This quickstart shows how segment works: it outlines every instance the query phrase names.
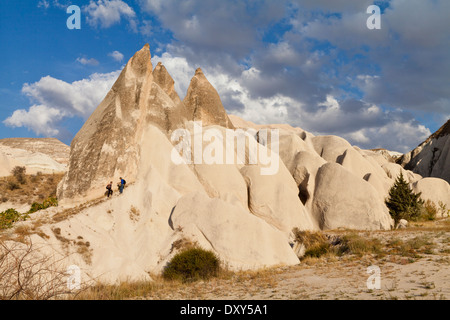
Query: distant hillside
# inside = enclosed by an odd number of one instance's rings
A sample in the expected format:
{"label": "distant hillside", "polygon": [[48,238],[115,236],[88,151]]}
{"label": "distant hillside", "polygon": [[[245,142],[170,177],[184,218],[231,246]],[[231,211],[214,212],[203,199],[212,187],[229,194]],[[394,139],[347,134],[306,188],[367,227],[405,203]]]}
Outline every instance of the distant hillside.
{"label": "distant hillside", "polygon": [[7,146],[13,148],[26,150],[32,152],[38,152],[49,156],[56,161],[62,164],[67,164],[68,162],[70,151],[70,146],[67,145],[55,138],[6,138],[4,139],[0,139],[0,145]]}
{"label": "distant hillside", "polygon": [[434,177],[441,178],[450,183],[450,118],[444,125],[416,148],[410,152],[402,156],[398,161],[405,169],[410,170],[423,176],[424,177]]}
{"label": "distant hillside", "polygon": [[26,167],[26,172],[31,174],[39,172],[46,173],[52,173],[65,172],[66,170],[70,154],[70,147],[55,138],[9,138],[5,139],[0,139],[0,177],[10,175],[12,169],[16,166],[22,166]]}

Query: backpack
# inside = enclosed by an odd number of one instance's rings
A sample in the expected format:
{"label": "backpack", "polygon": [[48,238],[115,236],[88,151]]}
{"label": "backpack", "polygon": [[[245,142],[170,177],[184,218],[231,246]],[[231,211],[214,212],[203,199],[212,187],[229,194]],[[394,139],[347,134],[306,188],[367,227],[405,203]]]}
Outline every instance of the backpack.
{"label": "backpack", "polygon": [[122,179],[122,184],[125,185],[126,183],[125,179]]}

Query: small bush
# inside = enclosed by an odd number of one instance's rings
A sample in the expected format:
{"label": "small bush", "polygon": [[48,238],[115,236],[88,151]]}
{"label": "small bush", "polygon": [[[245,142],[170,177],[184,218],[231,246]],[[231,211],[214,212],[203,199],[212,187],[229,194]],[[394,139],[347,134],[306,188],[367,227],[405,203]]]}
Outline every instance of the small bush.
{"label": "small bush", "polygon": [[302,243],[306,248],[316,245],[316,244],[326,242],[327,240],[326,236],[321,233],[322,232],[301,231],[297,228],[294,228],[293,231],[294,237],[296,242]]}
{"label": "small bush", "polygon": [[438,206],[439,204],[439,209],[441,213],[442,217],[448,217],[450,214],[450,209],[448,209],[446,204],[445,204],[441,201],[439,201]]}
{"label": "small bush", "polygon": [[37,211],[46,209],[52,206],[58,206],[58,202],[56,198],[52,197],[50,197],[43,201],[43,203],[39,203],[35,202],[31,205],[30,211],[29,209],[28,213],[32,213],[37,212]]}
{"label": "small bush", "polygon": [[21,184],[25,184],[26,182],[26,177],[25,172],[26,174],[26,169],[23,165],[23,167],[19,166],[15,166],[12,171],[11,170],[13,176],[16,178],[17,182]]}
{"label": "small bush", "polygon": [[431,220],[429,221],[435,220],[439,210],[436,205],[432,201],[428,200],[424,203],[422,210],[421,216],[421,220]]}
{"label": "small bush", "polygon": [[298,228],[294,228],[293,231],[295,241],[304,245],[306,250],[305,251],[305,257],[315,257],[317,258],[330,252],[331,248],[331,244],[328,240],[325,235],[320,232],[302,231],[301,232]]}
{"label": "small bush", "polygon": [[184,282],[200,280],[201,279],[205,280],[218,275],[220,268],[220,261],[216,254],[210,251],[199,248],[191,248],[176,254],[171,260],[165,268],[163,272],[163,278],[169,280],[180,280]]}
{"label": "small bush", "polygon": [[382,254],[382,243],[377,239],[369,239],[362,237],[357,234],[350,234],[343,237],[340,245],[337,249],[337,255],[350,254],[354,254],[358,256],[362,256],[366,254]]}
{"label": "small bush", "polygon": [[14,209],[9,209],[5,211],[0,213],[0,230],[3,229],[11,228],[15,222],[27,220],[28,216],[27,214],[22,214],[17,211]]}
{"label": "small bush", "polygon": [[305,253],[305,257],[313,257],[318,258],[329,253],[330,253],[331,249],[332,249],[330,243],[326,242],[321,242],[323,243],[317,243],[310,247],[306,249]]}

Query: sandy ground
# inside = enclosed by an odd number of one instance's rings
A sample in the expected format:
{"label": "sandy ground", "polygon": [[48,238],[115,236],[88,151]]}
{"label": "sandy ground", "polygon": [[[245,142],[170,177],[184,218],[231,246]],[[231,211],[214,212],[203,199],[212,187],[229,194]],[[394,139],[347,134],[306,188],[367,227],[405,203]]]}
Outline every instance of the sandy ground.
{"label": "sandy ground", "polygon": [[[446,300],[450,298],[450,257],[449,250],[450,231],[395,231],[370,233],[371,236],[387,240],[395,238],[405,240],[420,236],[425,236],[432,240],[434,244],[433,251],[413,259],[399,255],[387,255],[378,259],[373,255],[366,255],[362,257],[351,256],[320,258],[309,258],[297,266],[273,268],[256,272],[246,272],[238,273],[228,278],[195,283],[168,290],[163,288],[155,291],[144,297],[138,297],[134,299],[194,300],[198,299],[207,300],[294,300],[302,299],[311,300],[325,299],[330,300],[383,300],[387,299],[392,300],[421,300],[425,299],[440,300]],[[368,277],[375,277],[374,273],[367,273],[367,268],[373,265],[378,266],[380,271],[380,288],[368,288]]]}

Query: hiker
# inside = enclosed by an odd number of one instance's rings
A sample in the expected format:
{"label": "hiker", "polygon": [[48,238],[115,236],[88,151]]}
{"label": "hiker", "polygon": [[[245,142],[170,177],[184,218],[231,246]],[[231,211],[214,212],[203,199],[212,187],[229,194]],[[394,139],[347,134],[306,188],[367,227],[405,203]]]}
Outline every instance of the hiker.
{"label": "hiker", "polygon": [[107,191],[107,196],[109,199],[110,195],[111,197],[113,193],[112,186],[112,182],[113,184],[112,180],[106,187]]}
{"label": "hiker", "polygon": [[120,178],[120,182],[118,184],[120,194],[124,193],[123,192],[124,187],[126,183],[126,182],[121,176]]}

